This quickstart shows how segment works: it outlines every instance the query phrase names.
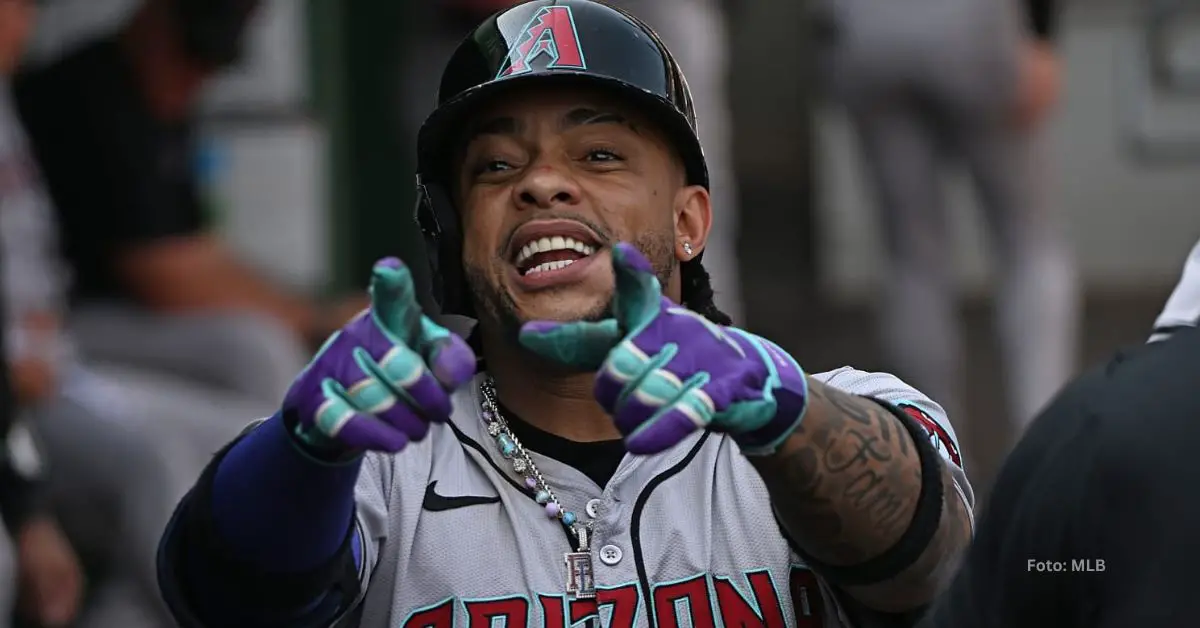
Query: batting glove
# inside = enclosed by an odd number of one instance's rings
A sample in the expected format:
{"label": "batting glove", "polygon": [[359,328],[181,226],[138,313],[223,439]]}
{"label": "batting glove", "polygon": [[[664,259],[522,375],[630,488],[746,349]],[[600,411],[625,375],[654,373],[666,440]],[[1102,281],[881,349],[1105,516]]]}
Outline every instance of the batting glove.
{"label": "batting glove", "polygon": [[295,435],[309,449],[322,454],[342,454],[368,450],[396,452],[427,435],[430,422],[446,422],[452,410],[451,393],[473,377],[477,359],[466,343],[459,337],[424,316],[416,298],[411,272],[396,258],[386,258],[375,265],[370,286],[371,306],[330,337],[290,388],[282,405],[286,416],[295,416]]}
{"label": "batting glove", "polygon": [[651,265],[633,246],[623,243],[613,248],[612,260],[616,281],[613,318],[599,322],[531,322],[523,327],[520,338],[525,347],[546,358],[574,368],[597,371],[595,397],[613,417],[631,452],[645,454],[660,452],[674,446],[699,428],[729,433],[749,456],[771,454],[798,427],[806,409],[807,389],[805,374],[793,358],[773,343],[737,328],[719,326],[665,298]]}

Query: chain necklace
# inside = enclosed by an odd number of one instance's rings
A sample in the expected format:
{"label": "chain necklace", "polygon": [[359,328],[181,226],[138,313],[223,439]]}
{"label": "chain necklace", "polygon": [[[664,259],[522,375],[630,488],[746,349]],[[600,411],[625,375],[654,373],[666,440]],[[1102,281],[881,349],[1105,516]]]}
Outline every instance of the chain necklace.
{"label": "chain necklace", "polygon": [[564,555],[567,570],[566,579],[566,591],[578,599],[595,598],[596,594],[589,541],[589,536],[593,523],[590,515],[586,521],[581,521],[576,514],[564,508],[520,441],[513,433],[499,408],[494,380],[488,376],[480,385],[482,414],[488,433],[494,440],[502,456],[511,462],[513,470],[524,479],[525,486],[533,493],[535,501],[543,506],[548,517],[565,525],[578,542],[578,549]]}

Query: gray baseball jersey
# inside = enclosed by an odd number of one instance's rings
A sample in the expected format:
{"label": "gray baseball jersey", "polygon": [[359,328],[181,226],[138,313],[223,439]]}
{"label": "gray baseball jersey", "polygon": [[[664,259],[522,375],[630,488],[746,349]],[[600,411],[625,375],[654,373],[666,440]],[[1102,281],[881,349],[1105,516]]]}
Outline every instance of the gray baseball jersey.
{"label": "gray baseball jersey", "polygon": [[[449,424],[433,426],[427,438],[396,455],[371,454],[366,458],[357,486],[358,524],[363,546],[363,597],[356,625],[366,627],[450,628],[595,626],[660,628],[730,626],[827,628],[852,626],[835,596],[790,548],[777,525],[764,483],[730,438],[716,433],[697,433],[663,454],[645,457],[626,455],[606,487],[598,486],[582,473],[537,452],[530,455],[565,508],[592,518],[591,554],[597,595],[593,600],[567,597],[565,555],[573,550],[567,534],[527,493],[508,460],[501,456],[482,419],[478,379],[455,395],[455,411]],[[962,469],[954,430],[938,405],[892,375],[841,368],[815,377],[844,391],[894,402],[927,427],[932,443],[955,473],[956,497],[971,507],[974,498]]]}

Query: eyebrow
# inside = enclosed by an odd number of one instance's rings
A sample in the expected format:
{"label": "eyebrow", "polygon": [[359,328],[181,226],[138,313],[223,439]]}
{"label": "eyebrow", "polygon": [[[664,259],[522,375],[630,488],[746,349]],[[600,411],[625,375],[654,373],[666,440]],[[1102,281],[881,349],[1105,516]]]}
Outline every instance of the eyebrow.
{"label": "eyebrow", "polygon": [[[604,111],[588,108],[577,108],[567,113],[563,118],[560,124],[560,129],[565,131],[578,126],[600,124],[622,124],[637,132],[637,128],[630,124],[624,116],[610,111]],[[508,116],[501,116],[483,121],[470,127],[464,135],[463,146],[468,145],[480,137],[486,135],[517,135],[523,130],[524,126],[519,119]]]}
{"label": "eyebrow", "polygon": [[561,124],[561,129],[566,130],[577,126],[597,124],[609,124],[613,123],[631,126],[624,116],[610,111],[603,111],[587,108],[577,108],[567,113],[564,117]]}
{"label": "eyebrow", "polygon": [[464,135],[463,146],[469,145],[481,136],[488,135],[516,135],[522,130],[523,126],[516,118],[505,116],[492,118],[471,126]]}

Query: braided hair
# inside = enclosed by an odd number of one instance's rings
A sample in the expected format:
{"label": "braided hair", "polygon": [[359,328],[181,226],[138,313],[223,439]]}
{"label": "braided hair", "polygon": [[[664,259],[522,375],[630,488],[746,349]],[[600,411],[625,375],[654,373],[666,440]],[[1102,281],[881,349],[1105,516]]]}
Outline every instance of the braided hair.
{"label": "braided hair", "polygon": [[682,263],[680,267],[682,290],[681,288],[683,306],[703,316],[713,323],[724,326],[730,326],[734,323],[731,318],[717,307],[715,303],[715,295],[711,283],[711,278],[698,259],[693,259]]}

